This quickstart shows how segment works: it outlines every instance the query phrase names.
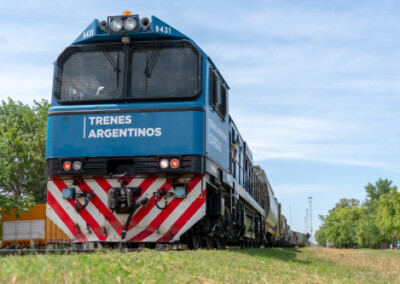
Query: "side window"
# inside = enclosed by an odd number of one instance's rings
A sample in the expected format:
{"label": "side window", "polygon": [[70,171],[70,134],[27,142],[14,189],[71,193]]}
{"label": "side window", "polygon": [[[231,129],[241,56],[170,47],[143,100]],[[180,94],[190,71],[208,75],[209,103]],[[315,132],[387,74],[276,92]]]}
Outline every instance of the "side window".
{"label": "side window", "polygon": [[215,73],[210,69],[210,101],[211,107],[212,105],[215,109],[215,105],[216,106],[218,101],[217,100],[218,95],[217,84],[218,79]]}
{"label": "side window", "polygon": [[227,106],[226,108],[226,101],[227,91],[225,87],[214,71],[210,69],[210,103],[211,105],[217,112],[222,118],[225,118]]}
{"label": "side window", "polygon": [[219,104],[218,105],[219,111],[222,115],[224,118],[226,114],[226,89],[224,85],[220,82]]}

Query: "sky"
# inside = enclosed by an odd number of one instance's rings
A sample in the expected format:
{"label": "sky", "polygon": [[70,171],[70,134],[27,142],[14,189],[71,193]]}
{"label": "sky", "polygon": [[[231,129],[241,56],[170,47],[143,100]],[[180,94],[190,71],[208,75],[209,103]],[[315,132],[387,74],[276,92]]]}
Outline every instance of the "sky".
{"label": "sky", "polygon": [[0,99],[4,100],[8,97],[31,105],[34,100],[51,99],[53,64],[57,57],[95,18],[102,20],[128,9],[144,18],[155,15],[194,40],[213,60],[229,84],[230,113],[254,155],[255,163],[263,167],[293,229],[304,233],[306,210],[309,206],[308,197],[312,196],[312,223],[314,233],[320,224],[318,214],[326,215],[340,198],[356,198],[363,201],[366,197],[364,186],[381,178],[388,178],[400,187],[400,119],[399,115],[400,97],[400,1],[394,1],[218,1],[117,1],[111,2],[102,0],[90,1],[12,1],[0,0]]}

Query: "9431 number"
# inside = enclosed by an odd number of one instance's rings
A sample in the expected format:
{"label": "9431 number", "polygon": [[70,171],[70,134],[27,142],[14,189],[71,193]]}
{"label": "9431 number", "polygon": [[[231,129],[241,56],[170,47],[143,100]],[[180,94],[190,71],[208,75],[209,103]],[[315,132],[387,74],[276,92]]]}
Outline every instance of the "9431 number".
{"label": "9431 number", "polygon": [[92,37],[94,35],[94,31],[95,30],[91,29],[89,30],[88,30],[84,32],[83,33],[83,38],[85,39],[89,37]]}
{"label": "9431 number", "polygon": [[166,34],[171,34],[171,27],[164,26],[160,26],[156,25],[155,29],[157,33],[158,32]]}

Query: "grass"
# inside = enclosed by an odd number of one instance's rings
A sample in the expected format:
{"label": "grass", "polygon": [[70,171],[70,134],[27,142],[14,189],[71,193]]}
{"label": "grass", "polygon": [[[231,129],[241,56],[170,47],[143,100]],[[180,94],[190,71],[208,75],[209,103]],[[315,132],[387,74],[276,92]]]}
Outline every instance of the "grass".
{"label": "grass", "polygon": [[399,252],[374,251],[362,250],[344,250],[313,248],[298,249],[251,249],[243,250],[235,249],[223,251],[174,251],[162,252],[147,250],[133,253],[109,252],[92,254],[66,255],[44,255],[10,256],[0,258],[0,283],[131,283],[400,283],[400,266]]}

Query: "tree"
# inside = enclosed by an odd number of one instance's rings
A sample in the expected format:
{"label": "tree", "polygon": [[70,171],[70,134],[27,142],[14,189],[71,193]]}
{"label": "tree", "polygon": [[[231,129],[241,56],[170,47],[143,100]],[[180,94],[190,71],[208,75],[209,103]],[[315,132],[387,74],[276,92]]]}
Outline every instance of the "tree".
{"label": "tree", "polygon": [[367,195],[370,201],[374,202],[379,200],[380,196],[390,193],[392,188],[397,188],[396,185],[392,186],[393,181],[386,179],[384,180],[380,178],[376,181],[374,185],[370,183],[366,186],[365,187]]}
{"label": "tree", "polygon": [[348,207],[352,208],[354,206],[359,206],[360,202],[359,200],[353,198],[351,199],[342,198],[338,203],[337,202],[334,209],[340,207]]}
{"label": "tree", "polygon": [[361,208],[360,219],[357,225],[357,233],[356,233],[358,244],[362,247],[379,248],[380,244],[383,242],[381,236],[380,230],[377,224],[376,219],[376,215],[371,213],[371,211],[365,206]]}
{"label": "tree", "polygon": [[[378,216],[377,211],[381,199],[386,197],[393,190],[398,190],[391,180],[379,178],[375,183],[376,184],[369,183],[365,188],[367,194],[367,198],[364,205],[364,212],[362,220],[360,221],[359,228],[358,236],[363,246],[374,247],[379,247],[381,243],[387,243],[391,240],[386,234],[382,232],[382,226],[380,218]],[[383,205],[381,203],[381,211]],[[368,244],[364,242],[368,240]]]}
{"label": "tree", "polygon": [[382,236],[388,241],[392,241],[393,247],[395,247],[395,242],[398,236],[400,236],[400,194],[397,190],[397,187],[391,187],[390,194],[384,194],[381,196],[377,206],[377,220],[380,220],[377,223],[382,232]]}
{"label": "tree", "polygon": [[346,206],[342,207],[339,206],[331,210],[329,215],[326,217],[324,233],[327,242],[334,243],[338,247],[344,247],[355,244],[357,243],[356,232],[356,226],[355,226],[360,218],[360,209],[356,206],[350,207]]}
{"label": "tree", "polygon": [[14,208],[18,210],[29,207],[34,201],[42,201],[44,196],[42,185],[44,180],[46,179],[45,172],[46,165],[45,158],[47,123],[47,115],[50,105],[45,99],[40,102],[34,101],[34,105],[31,107],[20,102],[16,102],[9,98],[8,101],[2,101],[0,107],[0,207],[8,209]]}
{"label": "tree", "polygon": [[316,231],[314,236],[315,238],[315,239],[320,246],[326,246],[327,244],[325,229],[326,229],[325,223],[326,219],[327,216],[323,215],[318,215],[318,217],[321,221],[322,224],[321,224],[320,228]]}
{"label": "tree", "polygon": [[320,246],[326,246],[327,244],[327,242],[325,234],[325,228],[323,224],[315,233],[314,238],[315,236],[315,239]]}
{"label": "tree", "polygon": [[342,198],[329,212],[327,216],[320,215],[323,224],[316,235],[317,242],[322,245],[326,242],[332,243],[339,247],[356,244],[362,247],[379,247],[383,243],[394,242],[400,234],[400,194],[397,190],[397,186],[393,185],[391,180],[379,178],[374,184],[370,183],[365,187],[367,197],[364,203],[360,206],[360,202],[356,199],[350,199]]}

